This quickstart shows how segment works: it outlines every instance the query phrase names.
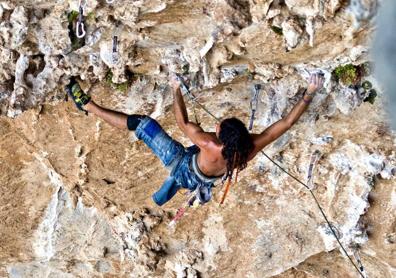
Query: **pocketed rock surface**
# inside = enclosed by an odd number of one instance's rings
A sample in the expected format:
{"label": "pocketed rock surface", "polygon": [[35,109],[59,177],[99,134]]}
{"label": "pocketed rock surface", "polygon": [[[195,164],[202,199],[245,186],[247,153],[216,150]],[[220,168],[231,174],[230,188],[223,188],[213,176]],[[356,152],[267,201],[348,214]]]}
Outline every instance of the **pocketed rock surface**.
{"label": "pocketed rock surface", "polygon": [[[168,174],[159,161],[133,133],[114,128],[92,115],[85,116],[70,100],[66,102],[63,88],[71,76],[77,76],[84,88],[98,104],[129,114],[135,113],[146,114],[158,120],[168,133],[187,147],[192,143],[177,128],[171,107],[172,97],[168,83],[168,72],[178,72],[186,78],[197,100],[216,116],[222,118],[234,116],[249,124],[251,98],[254,85],[261,85],[253,131],[257,134],[286,114],[302,95],[309,73],[319,69],[324,72],[326,81],[307,111],[293,128],[263,151],[291,173],[305,182],[312,154],[318,150],[321,155],[313,171],[313,192],[350,256],[360,258],[368,277],[396,277],[396,245],[395,134],[391,132],[382,106],[386,102],[380,86],[367,70],[346,86],[333,72],[339,66],[350,64],[362,68],[366,66],[378,3],[372,0],[362,1],[271,0],[253,1],[159,1],[87,1],[84,9],[86,37],[78,42],[73,34],[76,22],[72,12],[78,10],[78,1],[48,1],[0,1],[0,277],[288,277],[360,277],[338,246],[309,191],[284,173],[260,153],[240,175],[238,183],[233,185],[224,205],[218,205],[223,190],[218,182],[211,202],[197,209],[190,209],[174,227],[168,227],[177,210],[187,200],[183,191],[162,207],[155,206],[151,198]],[[204,130],[214,131],[216,121],[185,97],[191,120],[195,112]],[[378,94],[373,103],[367,101],[369,92],[362,89],[362,82],[368,80]],[[113,52],[113,36],[118,38],[117,51]]]}

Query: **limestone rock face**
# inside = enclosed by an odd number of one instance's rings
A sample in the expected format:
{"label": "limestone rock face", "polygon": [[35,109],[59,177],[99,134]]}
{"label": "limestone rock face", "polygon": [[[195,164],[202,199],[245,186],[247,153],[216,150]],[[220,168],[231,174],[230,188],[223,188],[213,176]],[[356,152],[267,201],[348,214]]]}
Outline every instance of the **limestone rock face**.
{"label": "limestone rock face", "polygon": [[[188,210],[183,218],[173,226],[168,225],[187,198],[182,191],[163,207],[156,207],[151,198],[168,174],[159,161],[134,134],[118,130],[92,115],[86,116],[65,100],[64,86],[71,76],[77,76],[83,87],[99,105],[129,114],[135,113],[146,114],[158,120],[169,134],[187,147],[192,144],[177,127],[171,110],[172,96],[168,83],[169,72],[177,72],[184,77],[198,101],[219,118],[234,116],[249,124],[250,102],[256,86],[259,90],[256,116],[253,123],[253,132],[258,133],[284,116],[301,97],[310,74],[319,70],[325,75],[324,89],[317,93],[308,110],[293,128],[263,151],[291,174],[306,182],[312,155],[318,155],[310,186],[340,240],[353,260],[360,258],[368,277],[396,277],[396,191],[394,186],[396,173],[395,136],[390,130],[384,113],[381,86],[372,76],[368,54],[378,3],[374,0],[339,1],[295,0],[229,0],[207,1],[145,0],[81,1],[86,34],[82,39],[75,36],[80,1],[35,1],[7,0],[0,3],[0,277],[198,277],[355,277],[359,275],[340,248],[308,190],[294,180],[260,153],[241,174],[237,184],[233,186],[223,206],[217,205],[223,191],[220,183],[214,190],[213,200],[202,207]],[[186,98],[190,119],[197,119],[205,130],[214,132],[216,121]]]}

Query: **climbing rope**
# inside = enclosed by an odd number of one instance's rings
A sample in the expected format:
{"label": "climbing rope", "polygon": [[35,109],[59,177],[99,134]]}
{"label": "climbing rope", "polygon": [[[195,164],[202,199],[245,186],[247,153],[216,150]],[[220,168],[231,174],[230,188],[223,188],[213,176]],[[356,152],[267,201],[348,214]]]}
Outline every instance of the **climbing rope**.
{"label": "climbing rope", "polygon": [[[260,152],[270,161],[275,165],[282,171],[300,184],[304,186],[310,193],[319,209],[319,210],[326,222],[337,242],[351,263],[360,275],[363,278],[368,277],[361,270],[363,268],[360,258],[358,262],[361,266],[361,268],[358,267],[347,252],[336,233],[335,229],[329,221],[320,204],[312,190],[308,185],[303,182],[298,178],[286,170],[280,165],[272,159],[262,150]],[[186,88],[189,96],[189,99],[194,102],[199,106],[209,115],[218,122],[221,122],[220,118],[219,118],[214,115],[205,107],[201,103],[197,101],[193,94]],[[181,87],[186,87],[184,83],[181,81]]]}
{"label": "climbing rope", "polygon": [[177,210],[176,214],[173,219],[172,219],[168,225],[168,227],[174,227],[179,220],[183,217],[185,213],[190,207],[195,208],[199,207],[201,204],[199,198],[197,198],[199,191],[199,187],[198,187],[192,192],[190,192],[186,194],[188,197],[186,202]]}
{"label": "climbing rope", "polygon": [[299,179],[290,173],[286,170],[280,165],[272,159],[266,154],[262,150],[261,152],[262,154],[281,170],[303,186],[308,190],[315,201],[322,215],[339,245],[349,260],[353,265],[354,267],[363,278],[367,278],[364,275],[353,261],[352,259],[340,241],[333,226],[331,224],[323,210],[320,204],[312,190],[311,190],[309,186],[308,186]]}

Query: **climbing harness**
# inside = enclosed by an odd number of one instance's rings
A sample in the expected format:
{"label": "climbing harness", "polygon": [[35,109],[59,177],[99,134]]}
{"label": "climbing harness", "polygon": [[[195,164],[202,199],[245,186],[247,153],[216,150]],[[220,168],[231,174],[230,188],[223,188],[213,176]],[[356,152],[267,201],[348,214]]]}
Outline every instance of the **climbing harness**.
{"label": "climbing harness", "polygon": [[86,5],[86,1],[83,7],[82,2],[84,0],[79,0],[79,13],[78,20],[76,26],[76,34],[77,38],[83,38],[86,34],[84,22],[84,6]]}
{"label": "climbing harness", "polygon": [[186,196],[187,196],[187,201],[183,205],[183,206],[178,209],[174,218],[168,225],[170,227],[174,226],[183,216],[190,207],[195,209],[202,205],[206,203],[211,199],[212,195],[211,191],[213,184],[219,177],[208,177],[203,174],[199,169],[197,159],[198,153],[194,153],[191,158],[189,162],[189,170],[195,174],[201,181],[194,190],[190,190],[186,193],[179,193]]}
{"label": "climbing harness", "polygon": [[250,120],[249,125],[249,131],[252,130],[253,126],[253,123],[255,118],[255,114],[257,110],[258,106],[258,97],[260,92],[261,86],[260,84],[255,84],[254,87],[254,92],[253,92],[250,104],[251,112]]}
{"label": "climbing harness", "polygon": [[312,153],[311,158],[308,170],[307,181],[307,185],[310,189],[311,191],[314,187],[313,180],[313,171],[315,167],[321,156],[321,152],[319,150],[315,150],[313,154]]}
{"label": "climbing harness", "polygon": [[[341,248],[348,259],[360,275],[363,278],[367,278],[367,277],[356,264],[351,257],[347,252],[336,233],[336,229],[333,226],[328,219],[315,195],[308,185],[303,182],[298,178],[286,170],[280,165],[272,159],[262,150],[260,152],[270,161],[282,171],[304,187],[309,191],[317,206],[321,214],[325,220],[332,233],[340,247]],[[199,106],[206,112],[214,119],[218,122],[220,122],[220,118],[219,118],[214,115],[201,104],[194,98],[190,98],[191,101],[195,102]]]}

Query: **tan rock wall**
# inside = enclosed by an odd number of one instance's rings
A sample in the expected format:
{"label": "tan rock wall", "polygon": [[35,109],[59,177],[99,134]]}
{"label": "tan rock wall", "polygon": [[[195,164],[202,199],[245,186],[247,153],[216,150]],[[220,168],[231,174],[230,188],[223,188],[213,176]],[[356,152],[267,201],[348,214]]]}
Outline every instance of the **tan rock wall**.
{"label": "tan rock wall", "polygon": [[[322,155],[314,171],[314,192],[349,252],[357,249],[369,277],[395,277],[395,260],[395,137],[390,132],[382,110],[381,86],[367,72],[355,86],[346,86],[335,78],[333,71],[337,66],[349,63],[359,65],[366,62],[376,5],[375,1],[351,1],[350,5],[342,1],[116,1],[111,6],[104,1],[88,1],[85,11],[87,34],[84,40],[79,42],[69,36],[68,13],[77,9],[78,1],[16,1],[0,2],[0,126],[0,277],[216,277],[357,277],[357,273],[339,249],[309,193],[260,154],[241,175],[238,184],[233,186],[224,206],[218,207],[221,185],[214,190],[215,196],[212,202],[197,210],[190,210],[174,228],[167,227],[177,209],[186,199],[181,193],[161,208],[155,206],[150,197],[168,176],[166,171],[145,145],[128,132],[118,130],[91,115],[86,116],[64,99],[63,87],[71,75],[79,76],[83,86],[99,104],[127,113],[144,113],[156,118],[170,135],[187,146],[191,144],[177,128],[171,109],[172,98],[167,84],[169,70],[183,73],[200,102],[218,117],[237,116],[247,124],[250,115],[249,104],[254,84],[262,86],[253,132],[259,132],[282,117],[301,96],[309,72],[319,68],[325,73],[325,88],[319,92],[308,110],[295,126],[264,151],[293,174],[305,181],[311,155],[318,149]],[[369,80],[379,95],[373,104],[364,101],[368,94],[361,89],[363,80]],[[214,130],[215,121],[196,107],[197,116],[206,130]],[[119,35],[119,53],[112,53],[112,38]],[[193,118],[193,106],[188,103],[189,115]],[[127,87],[118,84],[129,81]]]}

